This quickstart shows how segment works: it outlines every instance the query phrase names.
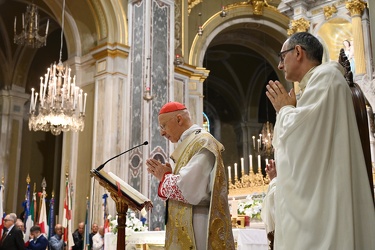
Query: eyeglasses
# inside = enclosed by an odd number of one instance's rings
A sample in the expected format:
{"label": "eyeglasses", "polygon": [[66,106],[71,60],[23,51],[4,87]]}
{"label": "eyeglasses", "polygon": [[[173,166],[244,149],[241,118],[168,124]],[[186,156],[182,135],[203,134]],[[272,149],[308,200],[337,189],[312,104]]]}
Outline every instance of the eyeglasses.
{"label": "eyeglasses", "polygon": [[278,54],[279,60],[280,58],[280,63],[283,63],[284,62],[285,54],[295,49],[295,47],[279,52]]}
{"label": "eyeglasses", "polygon": [[[297,47],[295,47],[279,52],[278,54],[279,60],[280,58],[280,63],[283,63],[285,58],[286,54],[287,53],[295,49]],[[300,46],[300,47],[302,50],[306,50],[304,47]]]}
{"label": "eyeglasses", "polygon": [[174,116],[172,117],[168,120],[159,126],[159,130],[161,131],[165,131],[166,130],[166,126],[168,122],[172,120],[172,119],[176,117],[177,116]]}

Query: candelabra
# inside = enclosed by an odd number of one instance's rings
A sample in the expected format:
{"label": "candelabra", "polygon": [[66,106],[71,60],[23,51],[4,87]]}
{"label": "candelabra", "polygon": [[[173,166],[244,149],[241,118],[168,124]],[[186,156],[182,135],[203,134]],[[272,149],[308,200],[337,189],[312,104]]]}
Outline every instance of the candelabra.
{"label": "candelabra", "polygon": [[228,181],[229,191],[230,195],[239,195],[253,193],[261,193],[265,192],[270,181],[268,176],[264,177],[261,171],[260,162],[260,156],[258,156],[258,168],[255,174],[252,164],[252,158],[250,154],[250,169],[248,174],[245,174],[243,164],[243,158],[241,158],[241,178],[238,178],[237,171],[237,163],[234,164],[234,180],[232,180],[231,175],[231,166],[228,167]]}
{"label": "candelabra", "polygon": [[44,37],[39,35],[39,14],[36,5],[32,3],[27,6],[26,13],[22,15],[22,30],[20,34],[17,34],[17,17],[15,17],[14,24],[14,43],[19,45],[26,46],[34,48],[39,48],[46,45],[49,23],[49,19],[47,22],[46,28]]}

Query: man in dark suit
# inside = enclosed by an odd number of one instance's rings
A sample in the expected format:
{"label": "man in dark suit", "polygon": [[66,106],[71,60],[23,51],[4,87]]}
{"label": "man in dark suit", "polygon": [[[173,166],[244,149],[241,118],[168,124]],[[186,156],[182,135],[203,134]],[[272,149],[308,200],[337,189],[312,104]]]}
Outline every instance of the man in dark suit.
{"label": "man in dark suit", "polygon": [[15,213],[11,213],[7,215],[6,216],[4,220],[4,228],[2,237],[0,241],[0,250],[22,250],[24,249],[24,245],[23,234],[21,230],[15,226],[16,220],[17,220],[17,216]]}
{"label": "man in dark suit", "polygon": [[46,250],[47,248],[49,243],[45,236],[41,233],[41,229],[40,226],[36,225],[30,228],[30,239],[28,244],[27,249],[36,250]]}

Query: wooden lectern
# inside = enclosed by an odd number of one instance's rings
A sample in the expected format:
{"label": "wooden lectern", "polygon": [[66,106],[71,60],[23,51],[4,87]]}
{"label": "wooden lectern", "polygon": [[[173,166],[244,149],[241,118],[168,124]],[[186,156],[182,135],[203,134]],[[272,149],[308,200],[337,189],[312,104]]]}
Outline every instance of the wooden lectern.
{"label": "wooden lectern", "polygon": [[91,169],[91,177],[94,177],[99,183],[102,186],[109,191],[112,198],[116,204],[116,209],[118,217],[117,222],[118,222],[117,229],[118,229],[117,236],[117,250],[125,250],[126,244],[125,240],[126,224],[126,215],[129,207],[135,211],[137,210],[140,211],[144,206],[147,210],[152,208],[152,203],[151,201],[111,172],[108,173],[103,170],[98,171],[95,169]]}

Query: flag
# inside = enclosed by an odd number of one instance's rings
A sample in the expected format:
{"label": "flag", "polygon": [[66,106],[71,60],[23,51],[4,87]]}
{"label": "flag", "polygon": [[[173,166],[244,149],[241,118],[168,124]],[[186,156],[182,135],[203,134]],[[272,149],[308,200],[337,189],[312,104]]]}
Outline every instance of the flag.
{"label": "flag", "polygon": [[105,194],[102,196],[103,200],[103,213],[104,227],[104,231],[105,233],[110,232],[109,227],[108,213],[107,202],[108,194]]}
{"label": "flag", "polygon": [[64,234],[64,241],[66,245],[68,250],[71,250],[71,247],[74,246],[74,241],[73,241],[71,225],[72,216],[72,207],[70,193],[70,187],[69,182],[67,177],[66,179],[65,193],[64,206],[63,220]]}
{"label": "flag", "polygon": [[28,180],[26,195],[25,196],[25,214],[24,214],[26,222],[25,223],[25,233],[24,242],[26,243],[29,239],[30,232],[30,228],[34,225],[30,211],[30,185]]}
{"label": "flag", "polygon": [[43,193],[41,193],[41,206],[39,215],[39,219],[38,224],[41,228],[41,233],[43,233],[46,237],[48,240],[48,232],[47,215],[46,205],[45,198],[46,194],[44,189]]}
{"label": "flag", "polygon": [[49,225],[48,239],[49,239],[53,236],[54,232],[55,223],[54,216],[54,196],[52,193],[52,197],[50,201],[50,204],[48,218],[48,227]]}
{"label": "flag", "polygon": [[90,203],[88,198],[87,200],[86,209],[85,224],[85,228],[84,245],[84,249],[89,250],[89,243],[90,245],[89,238],[90,227],[89,224],[89,211]]}
{"label": "flag", "polygon": [[3,219],[4,221],[3,201],[3,198],[4,186],[2,185],[0,185],[0,240],[3,232],[4,223]]}

